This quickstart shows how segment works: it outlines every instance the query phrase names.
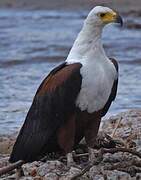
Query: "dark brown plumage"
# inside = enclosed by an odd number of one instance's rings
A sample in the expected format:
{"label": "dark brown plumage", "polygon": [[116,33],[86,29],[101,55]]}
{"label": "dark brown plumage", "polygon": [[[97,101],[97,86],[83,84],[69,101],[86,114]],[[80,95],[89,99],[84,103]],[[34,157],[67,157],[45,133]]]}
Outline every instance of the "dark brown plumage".
{"label": "dark brown plumage", "polygon": [[[37,160],[45,155],[49,152],[54,152],[58,151],[65,154],[72,151],[73,148],[79,143],[81,139],[85,136],[87,144],[92,147],[96,137],[101,119],[101,117],[105,115],[109,108],[116,95],[117,89],[118,79],[114,82],[111,94],[105,106],[99,111],[91,114],[86,111],[82,111],[75,105],[76,99],[79,93],[81,88],[82,78],[80,72],[82,66],[80,63],[76,63],[68,65],[65,62],[53,70],[44,80],[37,91],[30,109],[28,113],[25,121],[21,129],[17,139],[10,157],[10,162],[15,162],[19,160],[24,160],[25,162],[29,162]],[[113,64],[118,72],[118,66],[115,60],[112,60]]]}

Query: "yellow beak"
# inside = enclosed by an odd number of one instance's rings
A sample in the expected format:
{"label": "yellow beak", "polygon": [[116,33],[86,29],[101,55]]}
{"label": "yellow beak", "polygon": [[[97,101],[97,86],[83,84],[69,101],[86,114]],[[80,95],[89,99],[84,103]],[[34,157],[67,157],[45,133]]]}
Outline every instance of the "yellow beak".
{"label": "yellow beak", "polygon": [[105,13],[105,15],[101,17],[102,21],[106,24],[111,23],[118,23],[122,26],[123,25],[123,21],[121,17],[118,13],[114,12],[110,13],[112,12],[109,12]]}

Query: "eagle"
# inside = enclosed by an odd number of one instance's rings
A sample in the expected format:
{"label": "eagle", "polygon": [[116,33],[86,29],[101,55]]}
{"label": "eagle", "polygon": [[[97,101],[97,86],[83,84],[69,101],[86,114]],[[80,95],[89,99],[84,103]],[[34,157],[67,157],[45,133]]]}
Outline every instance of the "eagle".
{"label": "eagle", "polygon": [[69,166],[73,164],[73,159],[72,152],[82,139],[85,138],[89,151],[89,159],[93,159],[93,146],[95,142],[101,120],[101,119],[107,112],[111,104],[115,99],[117,93],[118,77],[118,64],[116,60],[112,58],[108,58],[103,47],[101,37],[104,26],[110,23],[119,23],[121,26],[123,23],[122,19],[118,12],[115,11],[110,8],[101,6],[96,6],[89,13],[84,22],[83,26],[74,43],[65,62],[54,68],[43,81],[39,87],[36,93],[31,106],[28,112],[24,123],[15,142],[9,161],[12,163],[22,160],[26,163],[38,160],[43,157],[48,153],[53,152],[59,152],[66,155],[67,159],[67,165]]}

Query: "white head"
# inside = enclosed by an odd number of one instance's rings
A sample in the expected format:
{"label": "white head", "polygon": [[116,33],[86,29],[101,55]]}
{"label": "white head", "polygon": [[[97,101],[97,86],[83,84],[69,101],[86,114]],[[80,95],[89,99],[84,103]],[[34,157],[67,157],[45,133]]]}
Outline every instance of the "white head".
{"label": "white head", "polygon": [[122,19],[117,12],[107,7],[99,6],[97,6],[91,10],[86,19],[83,27],[75,41],[73,46],[68,56],[67,61],[71,62],[72,61],[79,61],[77,60],[81,59],[81,61],[85,59],[95,59],[100,59],[100,55],[103,59],[103,55],[106,59],[106,55],[101,42],[101,36],[103,27],[107,24],[112,23],[118,23],[122,25],[123,24]]}
{"label": "white head", "polygon": [[97,6],[93,8],[88,15],[85,21],[85,23],[95,26],[103,26],[110,23],[120,23],[122,25],[123,23],[122,19],[119,15],[118,13],[111,9],[107,7],[99,6]]}

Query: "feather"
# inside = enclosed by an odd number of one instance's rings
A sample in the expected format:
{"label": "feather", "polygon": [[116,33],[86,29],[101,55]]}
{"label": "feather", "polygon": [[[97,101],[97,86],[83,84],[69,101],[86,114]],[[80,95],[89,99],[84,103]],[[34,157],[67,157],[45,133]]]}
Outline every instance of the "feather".
{"label": "feather", "polygon": [[40,157],[44,156],[47,152],[51,151],[55,151],[59,149],[56,139],[56,133],[59,128],[70,118],[71,114],[73,114],[75,110],[75,101],[80,90],[81,86],[81,79],[80,71],[81,65],[80,63],[76,63],[69,65],[64,63],[53,70],[42,83],[37,91],[30,109],[28,113],[25,121],[22,127],[15,144],[9,161],[14,162],[19,160],[23,160],[28,162],[36,160]]}

